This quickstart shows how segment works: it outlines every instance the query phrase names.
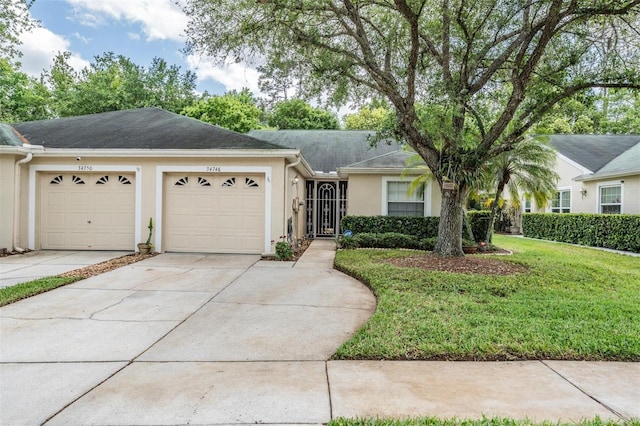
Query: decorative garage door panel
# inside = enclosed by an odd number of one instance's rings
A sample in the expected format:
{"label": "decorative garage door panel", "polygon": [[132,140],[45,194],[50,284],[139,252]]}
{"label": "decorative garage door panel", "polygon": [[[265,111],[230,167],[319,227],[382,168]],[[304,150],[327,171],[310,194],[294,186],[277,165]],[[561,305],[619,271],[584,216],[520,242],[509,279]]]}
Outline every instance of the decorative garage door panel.
{"label": "decorative garage door panel", "polygon": [[46,173],[41,179],[40,231],[42,249],[110,250],[132,250],[134,246],[135,194],[134,175],[115,173],[86,174],[80,173]]}
{"label": "decorative garage door panel", "polygon": [[265,203],[264,176],[244,174],[201,174],[184,173],[165,175],[165,247],[167,251],[227,253],[262,253],[264,245]]}

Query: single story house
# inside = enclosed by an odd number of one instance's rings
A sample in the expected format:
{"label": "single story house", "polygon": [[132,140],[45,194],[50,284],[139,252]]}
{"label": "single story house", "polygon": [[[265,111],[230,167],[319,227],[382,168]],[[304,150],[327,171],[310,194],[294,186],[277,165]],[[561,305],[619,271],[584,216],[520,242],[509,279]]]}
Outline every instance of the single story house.
{"label": "single story house", "polygon": [[547,206],[537,207],[527,200],[523,203],[525,212],[536,211],[563,213],[575,213],[640,214],[640,135],[551,135],[550,142],[557,152],[556,171],[559,176],[555,197]]}
{"label": "single story house", "polygon": [[[340,219],[345,215],[411,215],[440,216],[441,193],[436,183],[428,183],[420,194],[408,194],[407,187],[414,176],[424,172],[424,168],[405,169],[411,153],[395,142],[383,141],[371,148],[369,131],[309,130],[253,131],[248,134],[237,133],[156,108],[146,108],[0,126],[0,249],[132,250],[147,239],[149,218],[153,220],[152,243],[155,251],[274,254],[276,242],[281,238],[334,237],[340,234]],[[558,151],[558,197],[546,211],[573,212],[640,213],[640,136],[551,136],[551,141]],[[525,203],[526,209],[535,211],[535,207]]]}
{"label": "single story house", "polygon": [[340,233],[339,220],[345,214],[383,214],[410,211],[434,215],[439,213],[439,192],[429,187],[426,197],[405,195],[410,178],[401,176],[408,156],[397,143],[382,143],[371,149],[368,139],[369,132],[347,131],[294,131],[254,132],[250,135],[239,134],[154,107],[0,126],[0,249],[135,250],[136,244],[147,240],[149,219],[153,219],[152,243],[156,251],[273,254],[276,241],[287,235],[293,238],[334,236]]}

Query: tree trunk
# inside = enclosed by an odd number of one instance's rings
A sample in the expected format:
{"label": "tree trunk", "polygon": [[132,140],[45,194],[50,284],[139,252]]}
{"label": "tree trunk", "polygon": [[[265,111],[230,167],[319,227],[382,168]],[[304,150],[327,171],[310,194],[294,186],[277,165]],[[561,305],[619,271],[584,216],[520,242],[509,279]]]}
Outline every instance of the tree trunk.
{"label": "tree trunk", "polygon": [[507,182],[499,182],[495,197],[491,204],[491,211],[489,225],[487,229],[486,238],[485,236],[485,241],[487,245],[491,242],[493,229],[497,215],[499,207],[499,199],[501,196],[505,186]]}
{"label": "tree trunk", "polygon": [[442,190],[442,199],[438,235],[438,239],[434,249],[434,253],[442,257],[464,256],[462,248],[463,210],[463,204],[466,200],[465,194],[467,190],[445,190]]}

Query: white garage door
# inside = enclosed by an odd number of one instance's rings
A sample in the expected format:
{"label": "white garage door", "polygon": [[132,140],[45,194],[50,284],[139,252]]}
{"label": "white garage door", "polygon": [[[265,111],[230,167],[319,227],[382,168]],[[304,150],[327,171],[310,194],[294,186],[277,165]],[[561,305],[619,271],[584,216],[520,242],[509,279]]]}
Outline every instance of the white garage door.
{"label": "white garage door", "polygon": [[167,251],[225,253],[253,253],[258,254],[264,252],[265,204],[264,175],[244,174],[209,174],[183,173],[165,175],[165,246]]}
{"label": "white garage door", "polygon": [[86,173],[45,173],[41,178],[40,230],[41,244],[42,249],[107,250],[133,250],[135,243],[134,237],[135,217],[135,187],[133,174],[113,173],[90,174]]}

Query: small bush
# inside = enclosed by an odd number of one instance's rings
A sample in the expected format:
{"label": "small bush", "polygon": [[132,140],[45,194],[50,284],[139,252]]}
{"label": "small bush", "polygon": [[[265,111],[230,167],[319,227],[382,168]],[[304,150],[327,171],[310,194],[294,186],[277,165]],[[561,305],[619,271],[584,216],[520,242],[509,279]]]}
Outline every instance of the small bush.
{"label": "small bush", "polygon": [[293,248],[288,242],[284,241],[280,241],[276,243],[275,248],[276,254],[276,258],[284,261],[293,259],[294,255]]}
{"label": "small bush", "polygon": [[489,225],[491,212],[487,210],[482,210],[480,211],[468,211],[467,215],[472,231],[475,241],[484,241]]}

